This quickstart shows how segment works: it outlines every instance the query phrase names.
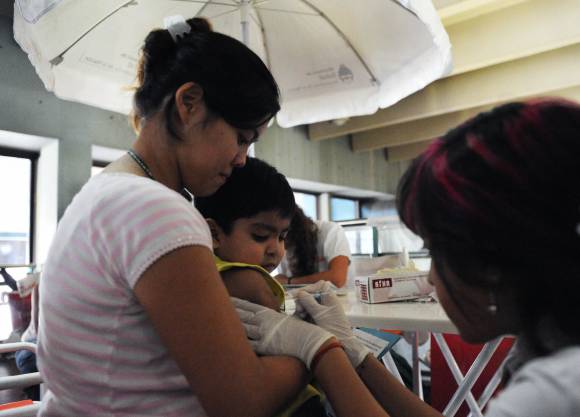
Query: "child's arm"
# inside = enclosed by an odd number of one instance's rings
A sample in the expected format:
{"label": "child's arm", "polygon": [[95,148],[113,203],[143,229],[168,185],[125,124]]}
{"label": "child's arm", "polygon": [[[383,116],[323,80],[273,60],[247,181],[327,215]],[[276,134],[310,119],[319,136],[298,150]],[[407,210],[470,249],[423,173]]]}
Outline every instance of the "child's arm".
{"label": "child's arm", "polygon": [[308,284],[315,283],[322,280],[330,282],[339,288],[344,286],[346,284],[348,275],[348,269],[350,261],[347,256],[339,255],[334,258],[329,262],[327,270],[314,273],[309,275],[289,277],[282,275],[277,275],[276,278],[281,284]]}
{"label": "child's arm", "polygon": [[259,271],[249,268],[236,268],[221,272],[222,279],[230,295],[231,296],[242,299],[279,311],[280,307],[279,302]]}

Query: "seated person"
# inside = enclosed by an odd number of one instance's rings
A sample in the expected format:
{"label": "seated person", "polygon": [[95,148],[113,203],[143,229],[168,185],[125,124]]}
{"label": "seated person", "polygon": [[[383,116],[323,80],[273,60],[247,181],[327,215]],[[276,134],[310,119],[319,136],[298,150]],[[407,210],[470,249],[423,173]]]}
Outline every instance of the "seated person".
{"label": "seated person", "polygon": [[281,263],[276,279],[283,284],[303,284],[315,283],[321,280],[328,281],[340,288],[346,286],[349,276],[349,269],[351,254],[348,240],[343,228],[337,223],[331,221],[313,220],[306,215],[301,209],[297,208],[296,213],[292,220],[286,243],[287,252]]}
{"label": "seated person", "polygon": [[[208,197],[196,197],[194,202],[196,207],[207,220],[212,234],[216,264],[230,295],[272,308],[279,311],[284,307],[284,288],[269,274],[277,267],[285,252],[284,242],[295,208],[295,202],[292,190],[285,177],[274,168],[259,159],[248,158],[245,167],[235,169],[226,183],[214,194]],[[288,408],[278,415],[300,417],[327,416],[322,405],[320,393],[309,384]]]}

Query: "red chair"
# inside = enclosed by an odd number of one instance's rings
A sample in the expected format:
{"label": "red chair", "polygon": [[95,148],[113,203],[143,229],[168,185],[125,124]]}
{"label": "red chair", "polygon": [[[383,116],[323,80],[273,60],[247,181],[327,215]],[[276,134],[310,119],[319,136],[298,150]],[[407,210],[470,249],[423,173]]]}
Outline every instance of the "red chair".
{"label": "red chair", "polygon": [[[432,338],[431,351],[431,403],[433,407],[442,412],[455,392],[458,386],[444,358],[440,348],[434,338]],[[484,346],[479,344],[475,345],[466,343],[457,335],[445,334],[444,338],[462,373],[465,375],[471,366],[473,362]],[[473,387],[471,391],[476,400],[478,399],[505,358],[514,342],[514,338],[505,338],[500,343],[481,375]],[[469,413],[469,407],[464,403],[455,415],[458,417],[466,417]]]}

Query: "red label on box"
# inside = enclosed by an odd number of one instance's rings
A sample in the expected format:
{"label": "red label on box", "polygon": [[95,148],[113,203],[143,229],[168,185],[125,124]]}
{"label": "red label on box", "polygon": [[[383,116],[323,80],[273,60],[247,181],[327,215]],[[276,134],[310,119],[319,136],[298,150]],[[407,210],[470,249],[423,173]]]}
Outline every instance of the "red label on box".
{"label": "red label on box", "polygon": [[392,279],[390,278],[385,278],[381,279],[377,279],[372,282],[373,289],[382,288],[392,287]]}

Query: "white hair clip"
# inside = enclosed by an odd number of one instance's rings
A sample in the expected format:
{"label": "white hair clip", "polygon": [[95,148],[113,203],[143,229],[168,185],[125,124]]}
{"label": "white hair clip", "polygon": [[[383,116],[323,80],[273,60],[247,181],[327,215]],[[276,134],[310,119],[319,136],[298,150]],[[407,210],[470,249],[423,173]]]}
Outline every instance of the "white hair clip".
{"label": "white hair clip", "polygon": [[178,42],[179,38],[184,36],[191,32],[191,26],[187,23],[183,16],[179,15],[175,15],[173,16],[168,16],[164,18],[164,29],[168,30],[174,42]]}

